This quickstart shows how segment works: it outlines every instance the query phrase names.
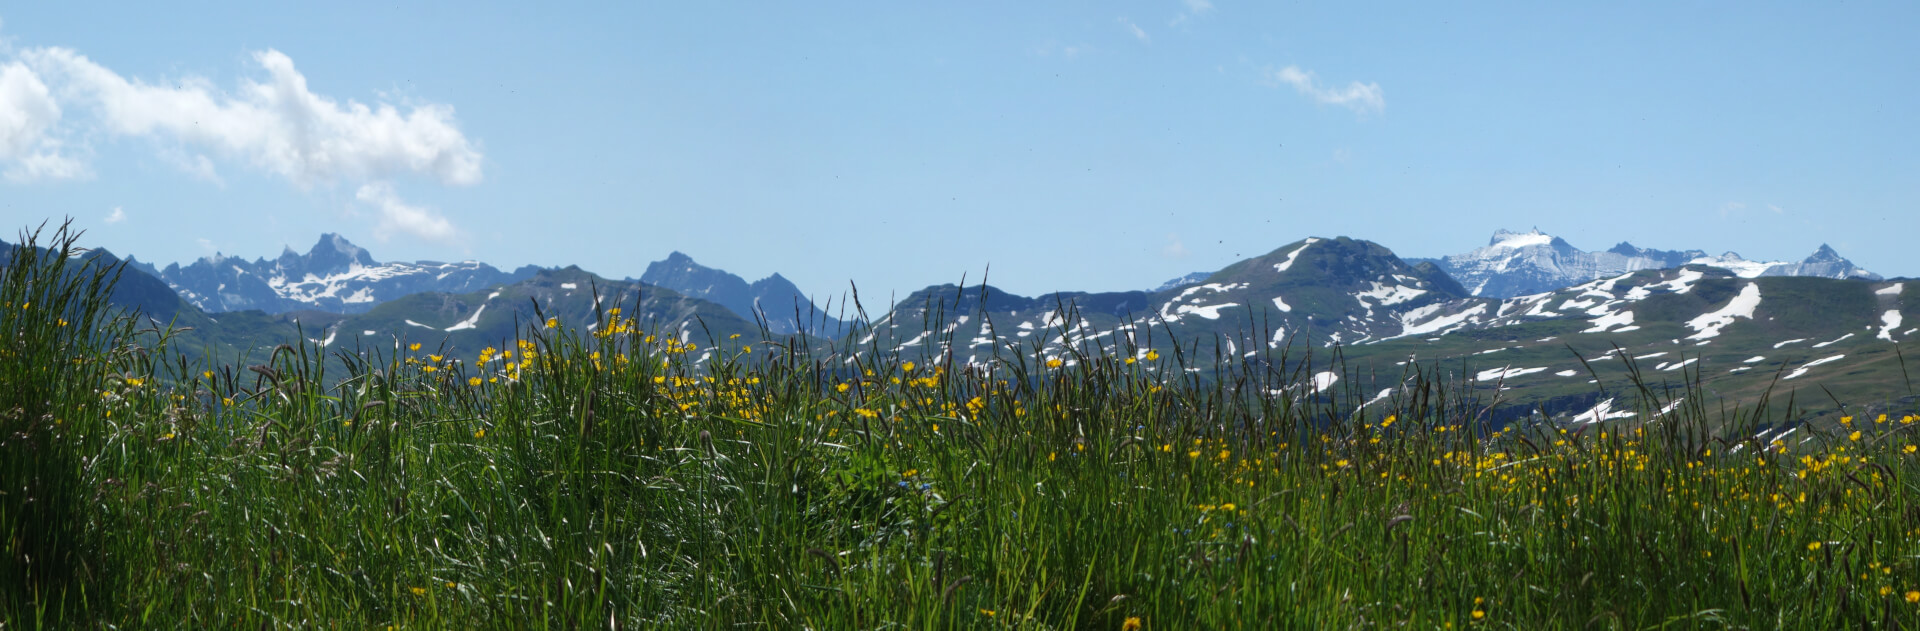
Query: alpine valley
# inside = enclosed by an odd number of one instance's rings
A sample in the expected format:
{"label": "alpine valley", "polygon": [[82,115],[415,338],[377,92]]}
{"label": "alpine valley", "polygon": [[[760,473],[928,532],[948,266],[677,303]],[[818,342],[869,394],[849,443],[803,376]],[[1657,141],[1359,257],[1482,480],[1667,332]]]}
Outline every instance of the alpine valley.
{"label": "alpine valley", "polygon": [[[747,345],[784,349],[855,367],[867,357],[896,353],[927,365],[991,370],[1011,362],[1089,371],[1124,362],[1193,379],[1256,379],[1360,407],[1392,399],[1415,374],[1449,380],[1496,406],[1502,419],[1539,415],[1576,423],[1665,413],[1675,406],[1763,405],[1776,398],[1810,414],[1851,413],[1915,399],[1900,344],[1920,329],[1920,280],[1886,279],[1857,267],[1825,246],[1801,262],[1753,262],[1736,255],[1642,249],[1626,244],[1590,253],[1548,234],[1498,231],[1486,247],[1433,260],[1403,259],[1381,244],[1345,237],[1304,239],[1216,270],[1174,279],[1151,291],[1014,295],[983,285],[927,287],[882,310],[817,303],[778,273],[752,283],[676,252],[635,279],[609,279],[575,268],[503,271],[477,261],[382,263],[338,235],[325,235],[308,252],[252,261],[217,256],[161,269],[129,259],[113,301],[178,330],[177,347],[216,363],[253,364],[279,344],[301,339],[328,352],[386,352],[416,341],[448,357],[467,358],[513,339],[515,330],[553,320],[563,328],[591,332],[629,319],[662,337],[696,343],[701,361],[740,356]],[[1622,409],[1634,382],[1673,389],[1665,410]],[[113,253],[94,251],[91,261],[117,263]]]}

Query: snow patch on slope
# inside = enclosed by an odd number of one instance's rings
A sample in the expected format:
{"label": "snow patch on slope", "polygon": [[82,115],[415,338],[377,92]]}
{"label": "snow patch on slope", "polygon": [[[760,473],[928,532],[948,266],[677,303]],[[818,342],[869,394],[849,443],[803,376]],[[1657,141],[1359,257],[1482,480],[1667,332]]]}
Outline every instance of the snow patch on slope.
{"label": "snow patch on slope", "polygon": [[1903,320],[1903,315],[1897,310],[1886,310],[1881,317],[1883,325],[1876,338],[1894,342],[1894,339],[1891,334],[1893,330],[1901,325]]}
{"label": "snow patch on slope", "polygon": [[1804,364],[1793,372],[1782,379],[1794,379],[1804,375],[1813,367],[1829,363],[1843,359],[1846,355],[1843,354],[1812,361]]}
{"label": "snow patch on slope", "polygon": [[1612,408],[1615,400],[1610,398],[1600,403],[1588,411],[1575,416],[1574,422],[1591,424],[1609,420],[1628,418],[1632,417],[1634,413],[1627,411],[1614,412]]}
{"label": "snow patch on slope", "polygon": [[1371,299],[1379,306],[1388,306],[1412,300],[1426,293],[1428,291],[1402,285],[1387,285],[1374,281],[1368,291],[1360,292],[1353,295],[1363,308],[1372,308],[1367,303],[1367,299]]}
{"label": "snow patch on slope", "polygon": [[1518,368],[1503,367],[1481,371],[1476,375],[1476,381],[1484,382],[1521,376],[1546,371],[1548,367]]}
{"label": "snow patch on slope", "polygon": [[1412,310],[1400,316],[1404,329],[1397,337],[1402,337],[1427,334],[1441,331],[1466,322],[1471,318],[1486,313],[1487,304],[1483,303],[1453,315],[1435,317],[1425,322],[1417,322],[1437,312],[1443,305],[1435,304]]}
{"label": "snow patch on slope", "polygon": [[1302,246],[1290,252],[1287,256],[1285,261],[1274,265],[1276,273],[1287,271],[1295,261],[1298,255],[1313,244],[1320,240],[1317,238],[1308,238]]}
{"label": "snow patch on slope", "polygon": [[1717,311],[1701,315],[1687,322],[1686,326],[1697,332],[1690,336],[1686,339],[1706,339],[1718,336],[1722,328],[1730,324],[1737,318],[1752,319],[1755,311],[1761,300],[1761,296],[1757,283],[1748,283],[1741,290],[1728,304]]}
{"label": "snow patch on slope", "polygon": [[1592,320],[1593,326],[1581,332],[1586,333],[1594,333],[1605,332],[1612,327],[1624,325],[1629,325],[1633,322],[1634,316],[1632,311],[1622,311],[1602,316]]}
{"label": "snow patch on slope", "polygon": [[477,323],[484,311],[487,305],[483,303],[469,318],[445,329],[449,332],[477,328]]}

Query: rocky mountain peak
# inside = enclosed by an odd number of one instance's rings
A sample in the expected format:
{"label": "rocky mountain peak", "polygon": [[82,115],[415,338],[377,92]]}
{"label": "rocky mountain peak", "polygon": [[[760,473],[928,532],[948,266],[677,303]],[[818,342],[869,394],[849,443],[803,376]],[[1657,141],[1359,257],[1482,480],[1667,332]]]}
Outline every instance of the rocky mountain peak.
{"label": "rocky mountain peak", "polygon": [[328,274],[344,272],[357,267],[375,267],[379,265],[366,250],[352,243],[338,233],[327,233],[322,235],[305,257],[305,272],[317,274]]}
{"label": "rocky mountain peak", "polygon": [[[650,263],[640,278],[640,282],[666,288],[684,295],[717,303],[751,322],[756,312],[764,313],[773,332],[791,334],[810,322],[817,326],[831,318],[809,318],[811,300],[792,283],[777,273],[749,284],[741,277],[726,271],[701,265],[685,253],[673,251],[665,259]],[[796,310],[803,314],[796,318]]]}

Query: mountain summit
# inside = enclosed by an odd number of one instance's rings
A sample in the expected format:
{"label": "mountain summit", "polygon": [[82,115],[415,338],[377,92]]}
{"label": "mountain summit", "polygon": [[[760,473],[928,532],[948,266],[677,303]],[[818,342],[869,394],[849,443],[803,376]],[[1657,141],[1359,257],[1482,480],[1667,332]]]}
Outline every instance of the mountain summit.
{"label": "mountain summit", "polygon": [[749,284],[741,277],[725,271],[701,265],[684,253],[675,250],[665,259],[650,264],[638,281],[673,290],[683,295],[718,303],[743,318],[752,321],[757,313],[763,314],[772,333],[790,334],[806,330],[810,332],[831,331],[837,329],[837,321],[814,308],[813,302],[792,283],[777,273]]}
{"label": "mountain summit", "polygon": [[367,251],[337,233],[325,234],[303,255],[287,247],[279,257],[252,261],[215,254],[185,266],[171,264],[157,274],[186,301],[205,311],[214,313],[255,309],[271,313],[312,310],[340,313],[363,313],[382,302],[421,292],[463,293],[528,278],[538,269],[530,266],[508,273],[476,261],[445,263],[430,261],[380,263]]}

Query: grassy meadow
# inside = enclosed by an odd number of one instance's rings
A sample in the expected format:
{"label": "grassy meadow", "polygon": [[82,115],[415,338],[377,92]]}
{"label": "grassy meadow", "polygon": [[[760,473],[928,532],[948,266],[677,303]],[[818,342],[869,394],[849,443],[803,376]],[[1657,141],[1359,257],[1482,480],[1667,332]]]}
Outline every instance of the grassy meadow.
{"label": "grassy meadow", "polygon": [[1637,418],[1568,427],[1540,417],[1494,427],[1487,388],[1455,381],[1441,365],[1409,364],[1391,397],[1312,387],[1314,367],[1296,357],[1225,366],[1187,356],[1082,353],[1051,360],[1005,350],[984,365],[862,348],[846,340],[714,337],[632,321],[610,304],[592,330],[533,322],[476,356],[446,357],[430,338],[345,350],[300,340],[230,364],[194,364],[175,345],[180,333],[101,304],[113,270],[80,267],[66,232],[16,250],[0,290],[0,629],[175,628],[1354,629],[1920,628],[1920,419],[1897,410],[1814,425],[1768,400],[1719,401],[1682,384],[1599,383],[1636,402]]}

